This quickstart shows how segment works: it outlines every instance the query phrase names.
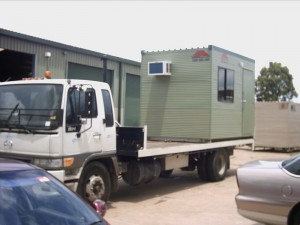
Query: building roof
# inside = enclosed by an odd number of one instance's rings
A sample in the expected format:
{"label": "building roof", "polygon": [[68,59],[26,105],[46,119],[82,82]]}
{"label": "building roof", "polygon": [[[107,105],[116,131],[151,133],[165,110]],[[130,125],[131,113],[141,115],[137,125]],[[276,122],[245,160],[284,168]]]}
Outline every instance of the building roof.
{"label": "building roof", "polygon": [[160,52],[175,52],[186,51],[197,50],[206,49],[213,50],[221,52],[225,54],[226,54],[238,57],[249,61],[254,63],[255,61],[255,60],[250,58],[233,52],[213,45],[208,45],[208,47],[206,48],[205,47],[201,48],[200,47],[194,48],[179,49],[169,50],[151,51],[142,50],[141,52],[142,56],[144,54],[148,54]]}

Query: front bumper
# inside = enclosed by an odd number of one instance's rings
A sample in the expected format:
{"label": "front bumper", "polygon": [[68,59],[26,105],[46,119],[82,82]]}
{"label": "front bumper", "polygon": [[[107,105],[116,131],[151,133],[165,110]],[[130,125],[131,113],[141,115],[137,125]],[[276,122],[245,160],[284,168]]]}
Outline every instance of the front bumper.
{"label": "front bumper", "polygon": [[251,220],[252,220],[266,224],[282,225],[286,225],[287,221],[288,209],[279,203],[271,202],[272,201],[268,202],[266,200],[262,200],[257,198],[251,198],[239,195],[238,194],[235,198],[238,211],[238,213],[242,216]]}
{"label": "front bumper", "polygon": [[68,178],[65,174],[65,171],[63,170],[50,170],[46,171],[48,172],[54,176],[63,183],[71,190],[75,192],[76,192],[78,185],[78,179],[74,179],[70,178],[72,179]]}

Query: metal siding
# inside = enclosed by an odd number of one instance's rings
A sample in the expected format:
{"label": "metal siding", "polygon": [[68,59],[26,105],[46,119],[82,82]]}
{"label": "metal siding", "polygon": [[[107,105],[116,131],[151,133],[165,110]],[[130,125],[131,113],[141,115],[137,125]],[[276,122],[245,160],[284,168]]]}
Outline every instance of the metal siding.
{"label": "metal siding", "polygon": [[[161,52],[147,53],[142,56],[141,77],[142,75],[141,86],[141,123],[148,125],[148,135],[154,137],[168,137],[177,138],[200,139],[205,139],[209,138],[210,104],[211,81],[210,72],[210,61],[193,62],[192,56],[197,49],[191,49],[187,50],[169,51]],[[172,61],[171,70],[172,76],[147,76],[148,62],[153,61]]]}
{"label": "metal siding", "polygon": [[255,71],[249,70],[244,70],[244,78],[243,83],[244,95],[243,100],[245,100],[247,104],[243,103],[243,126],[242,135],[245,136],[254,136],[254,126],[255,120],[254,122],[255,112]]}
{"label": "metal siding", "polygon": [[255,105],[255,147],[280,148],[284,148],[288,149],[291,148],[300,148],[300,104],[291,102],[256,102]]}
{"label": "metal siding", "polygon": [[51,53],[51,57],[49,60],[49,68],[52,72],[53,77],[56,78],[63,78],[64,76],[64,66],[62,62],[61,50],[53,48],[49,46],[44,46],[19,39],[13,39],[6,36],[1,36],[1,47],[2,47],[9,50],[14,51],[31,54],[35,55],[35,68],[34,75],[38,77],[44,76],[46,69],[47,63],[47,59],[45,56],[45,52],[50,51]]}

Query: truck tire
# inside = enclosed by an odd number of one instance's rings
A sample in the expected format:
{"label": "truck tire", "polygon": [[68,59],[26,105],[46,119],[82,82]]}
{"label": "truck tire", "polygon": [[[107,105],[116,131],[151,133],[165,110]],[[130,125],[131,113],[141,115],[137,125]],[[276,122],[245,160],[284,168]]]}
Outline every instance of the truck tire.
{"label": "truck tire", "polygon": [[197,166],[198,177],[200,178],[200,179],[204,181],[208,181],[209,179],[207,164],[207,158],[209,158],[205,155],[201,155],[199,159],[198,157]]}
{"label": "truck tire", "polygon": [[100,199],[106,202],[109,199],[111,191],[111,181],[109,173],[105,166],[101,163],[97,162],[93,162],[89,164],[83,169],[81,176],[79,180],[78,189],[77,191],[80,196],[90,203],[97,199]]}
{"label": "truck tire", "polygon": [[207,169],[209,180],[215,182],[219,181],[224,180],[227,174],[227,171],[229,163],[229,157],[227,153],[224,149],[218,149],[209,155],[207,159]]}

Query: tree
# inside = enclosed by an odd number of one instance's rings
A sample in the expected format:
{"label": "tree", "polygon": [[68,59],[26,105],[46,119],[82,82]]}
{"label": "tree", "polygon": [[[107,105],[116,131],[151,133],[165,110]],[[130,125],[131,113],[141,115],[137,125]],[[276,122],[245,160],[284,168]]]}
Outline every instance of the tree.
{"label": "tree", "polygon": [[284,102],[290,100],[294,97],[298,96],[293,84],[293,76],[289,73],[289,69],[285,66],[282,68],[281,63],[271,62],[269,64],[269,68],[265,67],[261,69],[260,74],[257,78],[255,82],[255,87],[256,97],[257,101],[279,101]]}

